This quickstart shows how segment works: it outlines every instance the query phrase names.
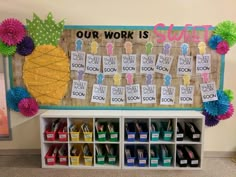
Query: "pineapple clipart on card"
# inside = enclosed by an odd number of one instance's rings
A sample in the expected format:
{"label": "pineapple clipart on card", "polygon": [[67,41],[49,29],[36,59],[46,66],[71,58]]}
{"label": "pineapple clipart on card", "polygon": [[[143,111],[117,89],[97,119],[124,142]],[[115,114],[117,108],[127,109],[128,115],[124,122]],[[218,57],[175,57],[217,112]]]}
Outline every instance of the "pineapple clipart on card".
{"label": "pineapple clipart on card", "polygon": [[55,22],[51,13],[50,12],[45,20],[41,19],[34,13],[32,21],[26,19],[28,35],[32,37],[35,45],[36,46],[34,50],[30,55],[26,56],[23,68],[23,80],[25,85],[30,93],[37,101],[39,103],[43,105],[58,105],[67,92],[68,90],[68,85],[70,78],[69,60],[62,48],[58,46],[58,42],[64,28],[64,20],[57,23]]}

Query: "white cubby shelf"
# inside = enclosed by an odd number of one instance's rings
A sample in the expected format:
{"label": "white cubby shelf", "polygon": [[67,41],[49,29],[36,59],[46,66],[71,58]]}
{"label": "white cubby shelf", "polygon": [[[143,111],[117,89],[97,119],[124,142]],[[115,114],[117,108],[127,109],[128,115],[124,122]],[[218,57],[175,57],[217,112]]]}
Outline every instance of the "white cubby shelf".
{"label": "white cubby shelf", "polygon": [[[185,111],[159,110],[155,111],[141,110],[54,110],[50,110],[40,115],[41,156],[42,168],[64,168],[105,169],[127,169],[176,170],[197,170],[202,169],[203,162],[204,128],[204,116],[198,111]],[[58,119],[59,123],[65,127],[60,135],[57,130],[54,134],[50,131],[46,133],[50,124]],[[190,154],[192,159],[186,158],[181,160],[177,158],[177,151],[187,148],[193,150],[194,153]],[[199,134],[195,134],[190,136],[186,126],[189,122],[194,124]],[[77,126],[79,132],[74,134],[69,131],[72,124]],[[97,123],[101,124],[104,129],[103,134],[97,131],[96,127]],[[107,127],[110,122],[116,129],[112,134]],[[87,133],[82,131],[81,125],[86,123],[89,130]],[[72,147],[77,150],[78,156],[73,156],[71,152]],[[107,153],[107,147],[112,147],[113,151],[112,156]],[[89,148],[90,155],[84,153],[85,146]],[[181,125],[183,132],[177,133],[178,125]],[[59,149],[65,149],[64,154],[60,156]],[[152,131],[151,127],[156,124],[156,131]],[[97,149],[101,149],[103,153],[99,155]],[[56,153],[47,153],[53,149]],[[164,127],[168,124],[167,131]]]}

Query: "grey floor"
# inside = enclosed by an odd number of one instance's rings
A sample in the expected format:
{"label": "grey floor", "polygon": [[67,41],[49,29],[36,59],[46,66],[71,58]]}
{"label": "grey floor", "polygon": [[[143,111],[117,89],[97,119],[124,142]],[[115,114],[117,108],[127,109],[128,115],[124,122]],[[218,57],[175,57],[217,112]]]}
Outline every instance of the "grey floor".
{"label": "grey floor", "polygon": [[91,169],[93,170],[65,169],[42,169],[39,155],[29,155],[27,156],[0,156],[0,177],[91,177],[124,177],[236,177],[236,163],[232,162],[231,158],[205,158],[204,161],[203,169],[199,171],[188,171],[180,170],[176,171],[154,170],[97,170]]}

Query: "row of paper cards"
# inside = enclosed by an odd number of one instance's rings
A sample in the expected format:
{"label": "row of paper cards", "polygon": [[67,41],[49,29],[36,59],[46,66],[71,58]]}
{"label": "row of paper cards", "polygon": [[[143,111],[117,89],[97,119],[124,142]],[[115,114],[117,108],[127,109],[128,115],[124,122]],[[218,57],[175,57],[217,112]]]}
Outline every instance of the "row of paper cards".
{"label": "row of paper cards", "polygon": [[[71,51],[71,71],[77,71],[82,70],[86,73],[95,75],[101,72],[101,69],[104,75],[113,75],[118,72],[118,61],[117,56],[104,56],[89,54],[86,55],[85,52],[77,51]],[[160,53],[156,62],[156,55],[151,54],[149,55],[145,54],[141,54],[140,67],[140,73],[143,74],[158,72],[156,73],[166,74],[170,73],[172,62],[174,57],[172,56]],[[193,71],[193,56],[187,56],[181,55],[178,57],[177,70],[177,75],[186,75],[184,74],[192,75]],[[122,54],[122,58],[121,73],[138,73],[136,65],[137,61],[137,57],[136,54]],[[208,73],[212,72],[211,71],[211,54],[206,54],[200,55],[199,53],[196,57],[196,74]],[[103,67],[101,68],[101,62]]]}
{"label": "row of paper cards", "polygon": [[[124,86],[111,86],[110,91],[110,103],[115,106],[116,104],[121,105],[127,103],[157,104],[157,90],[156,85],[142,85],[140,90],[140,84],[132,84]],[[105,104],[107,99],[107,94],[108,86],[100,84],[93,84],[93,87],[91,97],[91,102]],[[80,99],[86,99],[87,95],[87,81],[81,80],[73,80],[72,88],[71,93],[71,98]],[[218,100],[216,92],[215,82],[209,82],[207,83],[200,84],[201,93],[203,102]],[[175,96],[176,88],[172,86],[161,86],[161,90],[160,105],[174,105],[176,101],[175,100]],[[194,100],[194,86],[190,85],[180,85],[179,96],[179,104],[193,104]]]}

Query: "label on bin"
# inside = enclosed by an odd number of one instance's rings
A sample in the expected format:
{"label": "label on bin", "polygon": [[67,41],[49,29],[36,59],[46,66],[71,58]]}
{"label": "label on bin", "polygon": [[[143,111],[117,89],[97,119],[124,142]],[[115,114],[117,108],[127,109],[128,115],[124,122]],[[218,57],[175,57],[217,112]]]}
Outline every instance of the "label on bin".
{"label": "label on bin", "polygon": [[141,134],[140,137],[140,139],[147,139],[147,134]]}
{"label": "label on bin", "polygon": [[134,163],[134,159],[129,159],[128,158],[127,163]]}
{"label": "label on bin", "polygon": [[50,163],[55,161],[55,159],[53,158],[47,158],[47,162]]}
{"label": "label on bin", "polygon": [[128,139],[134,139],[135,138],[135,134],[128,134]]}
{"label": "label on bin", "polygon": [[64,158],[59,158],[60,160],[60,162],[66,162],[67,160],[67,158],[63,157]]}
{"label": "label on bin", "polygon": [[110,138],[118,138],[118,134],[112,134],[111,133]]}
{"label": "label on bin", "polygon": [[98,137],[101,138],[105,138],[105,134],[99,134]]}
{"label": "label on bin", "polygon": [[77,157],[72,157],[71,160],[72,163],[76,163],[77,161]]}
{"label": "label on bin", "polygon": [[193,134],[193,139],[200,138],[200,134]]}
{"label": "label on bin", "polygon": [[59,139],[66,139],[67,135],[66,137],[66,134],[60,134],[59,137]]}
{"label": "label on bin", "polygon": [[84,134],[84,138],[88,139],[92,137],[92,135],[90,134]]}
{"label": "label on bin", "polygon": [[157,164],[158,162],[158,160],[151,160],[151,164]]}
{"label": "label on bin", "polygon": [[180,164],[187,164],[187,160],[180,160]]}
{"label": "label on bin", "polygon": [[165,158],[164,163],[171,163],[171,160],[170,159],[166,159]]}
{"label": "label on bin", "polygon": [[109,162],[114,162],[116,159],[117,158],[109,158]]}
{"label": "label on bin", "polygon": [[54,138],[54,134],[50,133],[52,134],[47,134],[47,138]]}
{"label": "label on bin", "polygon": [[192,159],[191,164],[198,164],[200,162],[197,160],[193,160]]}
{"label": "label on bin", "polygon": [[139,160],[139,164],[146,164],[146,160]]}
{"label": "label on bin", "polygon": [[71,137],[74,138],[78,138],[79,137],[79,133],[73,134],[75,133],[71,134]]}
{"label": "label on bin", "polygon": [[152,133],[152,138],[159,138],[159,134],[157,133]]}
{"label": "label on bin", "polygon": [[100,157],[102,158],[98,158],[97,161],[100,162],[104,161],[104,157]]}
{"label": "label on bin", "polygon": [[173,135],[170,133],[166,133],[165,136],[167,138],[169,138]]}
{"label": "label on bin", "polygon": [[177,136],[176,134],[177,138],[183,138],[185,136],[182,134],[177,134]]}
{"label": "label on bin", "polygon": [[92,161],[92,158],[84,158],[85,162],[89,163],[90,162]]}

